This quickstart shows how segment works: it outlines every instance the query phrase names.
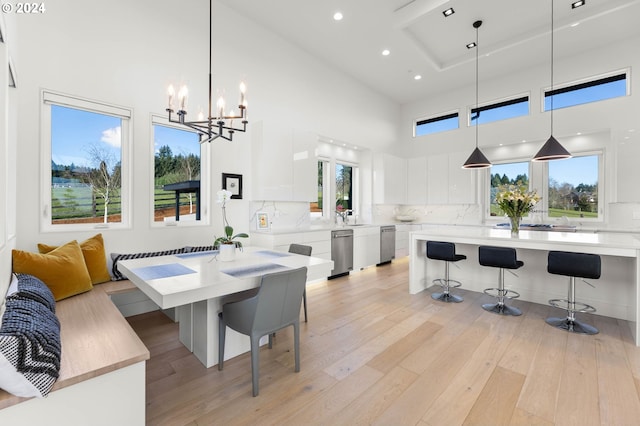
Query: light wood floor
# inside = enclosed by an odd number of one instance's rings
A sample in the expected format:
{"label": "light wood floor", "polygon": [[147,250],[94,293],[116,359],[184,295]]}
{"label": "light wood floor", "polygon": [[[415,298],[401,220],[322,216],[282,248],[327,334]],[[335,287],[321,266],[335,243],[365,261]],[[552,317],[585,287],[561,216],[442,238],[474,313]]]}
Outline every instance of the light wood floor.
{"label": "light wood floor", "polygon": [[433,301],[427,291],[413,296],[408,294],[408,263],[405,258],[383,267],[371,268],[349,276],[308,287],[309,322],[301,326],[301,372],[293,373],[292,331],[278,332],[273,349],[262,348],[260,355],[260,396],[252,398],[250,363],[248,353],[225,363],[224,371],[205,367],[178,342],[177,325],[158,312],[128,318],[152,354],[147,364],[147,423],[151,425],[240,425],[259,424],[290,425],[343,425],[366,424],[395,425],[553,425],[640,425],[640,349],[633,345],[627,322],[598,316],[584,317],[601,331],[595,336],[574,335],[545,325],[546,316],[563,314],[550,307],[519,301],[512,302],[525,312],[519,317],[504,317],[485,312],[480,305],[492,300],[486,295],[457,289],[466,298],[462,304],[449,304]]}

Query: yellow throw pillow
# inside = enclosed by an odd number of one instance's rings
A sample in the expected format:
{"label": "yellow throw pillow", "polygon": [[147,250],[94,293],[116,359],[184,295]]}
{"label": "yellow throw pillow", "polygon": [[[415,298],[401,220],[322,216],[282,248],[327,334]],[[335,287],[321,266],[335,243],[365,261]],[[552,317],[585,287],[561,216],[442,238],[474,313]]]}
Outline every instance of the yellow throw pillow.
{"label": "yellow throw pillow", "polygon": [[[90,276],[92,284],[97,284],[110,281],[111,277],[107,267],[107,263],[102,234],[96,234],[96,235],[80,243],[80,245],[86,266]],[[58,247],[39,243],[38,245],[38,249],[41,254],[47,254]]]}
{"label": "yellow throw pillow", "polygon": [[84,259],[80,245],[74,240],[45,254],[33,253],[14,249],[12,252],[13,272],[33,275],[41,280],[49,287],[57,301],[65,298],[91,290],[93,286]]}

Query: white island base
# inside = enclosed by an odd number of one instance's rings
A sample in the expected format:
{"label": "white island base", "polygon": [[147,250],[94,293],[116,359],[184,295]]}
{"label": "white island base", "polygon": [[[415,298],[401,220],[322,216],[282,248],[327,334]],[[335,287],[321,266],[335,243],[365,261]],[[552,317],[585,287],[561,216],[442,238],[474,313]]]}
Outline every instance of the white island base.
{"label": "white island base", "polygon": [[537,231],[520,231],[519,237],[512,237],[509,230],[494,229],[485,227],[457,226],[444,226],[410,233],[410,275],[409,290],[412,295],[433,286],[433,279],[444,277],[444,262],[426,258],[426,240],[455,242],[457,253],[466,255],[467,259],[450,265],[450,279],[460,280],[464,289],[481,292],[486,288],[496,287],[498,282],[498,272],[496,268],[482,267],[478,261],[478,246],[485,245],[516,248],[518,259],[524,261],[524,266],[516,271],[517,277],[510,274],[505,274],[505,288],[519,292],[522,300],[546,305],[550,299],[566,298],[569,278],[547,273],[547,252],[553,250],[599,254],[602,260],[602,274],[599,280],[588,280],[595,288],[576,279],[576,299],[597,308],[597,314],[629,321],[636,345],[640,346],[638,323],[640,272],[640,239],[638,235],[617,233],[573,233]]}

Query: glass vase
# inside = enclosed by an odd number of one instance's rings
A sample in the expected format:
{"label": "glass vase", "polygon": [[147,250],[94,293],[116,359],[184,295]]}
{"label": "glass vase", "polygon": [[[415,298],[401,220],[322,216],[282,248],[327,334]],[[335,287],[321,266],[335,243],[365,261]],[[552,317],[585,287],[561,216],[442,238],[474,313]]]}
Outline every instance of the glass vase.
{"label": "glass vase", "polygon": [[511,216],[509,217],[510,223],[511,235],[514,236],[518,236],[519,234],[520,225],[522,217],[518,216]]}

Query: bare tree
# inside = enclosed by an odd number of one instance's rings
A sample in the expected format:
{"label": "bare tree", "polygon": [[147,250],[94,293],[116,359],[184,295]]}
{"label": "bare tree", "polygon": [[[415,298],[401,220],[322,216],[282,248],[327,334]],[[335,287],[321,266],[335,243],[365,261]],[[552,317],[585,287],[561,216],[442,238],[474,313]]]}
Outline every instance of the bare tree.
{"label": "bare tree", "polygon": [[[195,154],[190,154],[182,153],[178,158],[178,173],[182,180],[190,181],[191,180],[200,180],[200,160]],[[190,213],[193,213],[193,203],[194,193],[188,193],[189,205],[190,209]]]}
{"label": "bare tree", "polygon": [[104,200],[103,222],[107,224],[108,218],[108,207],[112,197],[120,190],[121,184],[121,174],[120,165],[113,153],[104,148],[94,144],[88,147],[88,157],[95,168],[88,173],[88,179],[94,195]]}

